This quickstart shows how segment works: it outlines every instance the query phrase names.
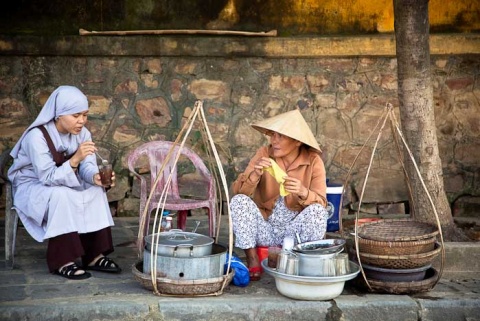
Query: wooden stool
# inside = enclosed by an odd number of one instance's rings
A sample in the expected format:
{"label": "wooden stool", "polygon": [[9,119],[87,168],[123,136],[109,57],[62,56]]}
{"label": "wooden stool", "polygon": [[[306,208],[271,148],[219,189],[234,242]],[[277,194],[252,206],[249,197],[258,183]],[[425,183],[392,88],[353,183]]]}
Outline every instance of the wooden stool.
{"label": "wooden stool", "polygon": [[8,179],[7,172],[9,163],[11,159],[10,153],[11,149],[6,149],[0,156],[0,180],[5,186],[5,195],[6,199],[5,210],[5,264],[6,268],[13,269],[14,259],[15,245],[18,223],[18,216],[16,212],[13,208],[13,203],[12,188],[11,183]]}

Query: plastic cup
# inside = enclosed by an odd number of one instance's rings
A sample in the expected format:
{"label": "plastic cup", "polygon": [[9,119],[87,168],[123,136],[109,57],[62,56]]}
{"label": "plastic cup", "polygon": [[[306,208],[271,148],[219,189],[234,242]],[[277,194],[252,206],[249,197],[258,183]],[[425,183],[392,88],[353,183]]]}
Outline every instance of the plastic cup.
{"label": "plastic cup", "polygon": [[292,255],[289,255],[286,266],[285,271],[286,274],[294,275],[298,275],[299,273],[299,258]]}
{"label": "plastic cup", "polygon": [[285,273],[286,271],[287,263],[289,255],[287,251],[282,250],[278,255],[277,268],[277,272],[281,273]]}
{"label": "plastic cup", "polygon": [[286,236],[283,241],[283,245],[282,247],[283,249],[288,251],[292,250],[293,247],[295,242],[293,237],[289,236]]}
{"label": "plastic cup", "polygon": [[272,268],[276,268],[277,266],[277,262],[279,253],[281,252],[281,248],[279,247],[272,246],[268,248],[268,267]]}
{"label": "plastic cup", "polygon": [[101,164],[103,165],[99,165],[99,172],[101,180],[102,185],[105,186],[110,186],[112,183],[112,173],[113,169],[112,168],[112,164]]}

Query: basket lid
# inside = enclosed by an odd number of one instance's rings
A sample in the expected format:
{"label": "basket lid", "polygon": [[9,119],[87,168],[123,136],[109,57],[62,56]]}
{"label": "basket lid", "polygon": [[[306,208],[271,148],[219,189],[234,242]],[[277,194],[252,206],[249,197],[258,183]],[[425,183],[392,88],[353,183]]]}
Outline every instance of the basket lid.
{"label": "basket lid", "polygon": [[379,241],[408,241],[426,239],[436,236],[439,232],[437,227],[431,224],[408,219],[392,220],[382,220],[370,223],[366,223],[359,227],[358,234],[361,238]]}

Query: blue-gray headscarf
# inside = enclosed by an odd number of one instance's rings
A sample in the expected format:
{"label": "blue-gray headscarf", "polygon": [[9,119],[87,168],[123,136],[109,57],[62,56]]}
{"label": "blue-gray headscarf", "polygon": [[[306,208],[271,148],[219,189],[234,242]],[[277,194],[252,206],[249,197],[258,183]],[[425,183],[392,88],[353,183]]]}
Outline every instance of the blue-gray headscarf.
{"label": "blue-gray headscarf", "polygon": [[39,114],[35,120],[24,132],[12,150],[10,154],[13,158],[16,158],[21,145],[21,143],[28,131],[35,127],[46,124],[52,120],[64,115],[69,115],[83,112],[88,110],[88,102],[87,98],[78,88],[71,86],[60,86],[51,94]]}

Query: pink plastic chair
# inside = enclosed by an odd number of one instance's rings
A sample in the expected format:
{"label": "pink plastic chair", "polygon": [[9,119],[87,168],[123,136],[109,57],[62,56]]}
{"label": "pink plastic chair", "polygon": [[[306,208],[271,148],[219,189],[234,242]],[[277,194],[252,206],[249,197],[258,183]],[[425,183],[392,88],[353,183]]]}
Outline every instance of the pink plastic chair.
{"label": "pink plastic chair", "polygon": [[[144,231],[144,235],[148,235],[149,224],[151,211],[158,207],[160,197],[170,173],[172,173],[171,187],[168,192],[164,210],[172,210],[178,212],[177,219],[177,227],[185,231],[186,219],[189,210],[203,208],[208,208],[209,226],[209,233],[210,237],[214,237],[216,222],[216,192],[214,179],[201,158],[194,152],[186,147],[182,148],[181,154],[187,157],[193,164],[197,171],[205,181],[204,185],[207,192],[207,199],[200,199],[182,198],[179,193],[177,177],[177,166],[173,166],[178,148],[177,146],[174,150],[168,163],[165,167],[162,177],[158,181],[156,188],[148,207],[148,215],[145,221]],[[145,176],[141,175],[135,171],[135,166],[137,162],[142,156],[147,156],[150,168],[151,179],[149,187],[153,185],[165,159],[170,149],[174,143],[167,141],[150,141],[138,147],[130,153],[127,160],[129,169],[133,175],[140,180],[140,216],[143,213],[150,193]]]}

